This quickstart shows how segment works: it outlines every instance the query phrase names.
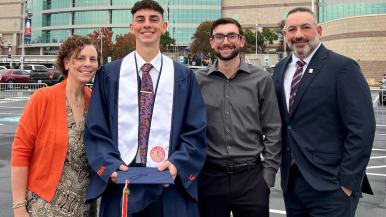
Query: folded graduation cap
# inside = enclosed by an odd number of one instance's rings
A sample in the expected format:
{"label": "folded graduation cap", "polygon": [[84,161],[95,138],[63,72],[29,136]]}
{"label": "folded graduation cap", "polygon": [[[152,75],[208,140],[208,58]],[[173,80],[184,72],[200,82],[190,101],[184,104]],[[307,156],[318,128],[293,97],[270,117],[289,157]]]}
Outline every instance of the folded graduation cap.
{"label": "folded graduation cap", "polygon": [[174,181],[170,174],[169,170],[159,171],[158,172],[158,168],[142,167],[128,167],[130,168],[126,171],[118,171],[117,182],[117,183],[122,184],[124,184],[126,180],[129,180],[130,185],[131,184],[174,184]]}

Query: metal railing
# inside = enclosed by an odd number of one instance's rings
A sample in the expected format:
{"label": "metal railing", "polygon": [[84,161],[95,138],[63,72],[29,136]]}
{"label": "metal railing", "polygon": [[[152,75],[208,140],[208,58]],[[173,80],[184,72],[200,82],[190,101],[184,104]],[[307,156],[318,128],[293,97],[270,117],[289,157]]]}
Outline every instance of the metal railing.
{"label": "metal railing", "polygon": [[376,120],[377,129],[378,128],[386,128],[386,89],[375,88],[371,88],[371,92],[373,100],[373,107]]}
{"label": "metal railing", "polygon": [[33,92],[40,88],[45,87],[47,87],[47,84],[43,83],[0,83],[0,103],[17,101],[26,100],[33,94]]}

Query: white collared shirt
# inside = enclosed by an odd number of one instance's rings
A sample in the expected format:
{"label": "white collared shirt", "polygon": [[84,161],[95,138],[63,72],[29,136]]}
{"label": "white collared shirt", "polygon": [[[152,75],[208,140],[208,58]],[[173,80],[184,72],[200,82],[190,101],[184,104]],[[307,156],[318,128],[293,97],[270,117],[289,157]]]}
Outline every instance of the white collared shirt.
{"label": "white collared shirt", "polygon": [[[153,65],[153,67],[150,71],[149,73],[152,79],[153,85],[153,89],[155,92],[155,88],[157,85],[158,79],[161,68],[161,59],[162,61],[161,55],[162,55],[160,51],[149,63]],[[137,61],[137,65],[138,73],[141,79],[142,79],[142,72],[141,68],[146,62],[136,51],[135,53]]]}
{"label": "white collared shirt", "polygon": [[[292,53],[292,61],[288,64],[284,77],[284,89],[286,101],[287,108],[287,112],[289,109],[289,101],[291,89],[291,85],[292,79],[296,70],[296,62],[299,60],[301,60]],[[302,60],[305,61],[305,65],[303,66],[302,77],[312,58],[315,53],[319,48],[321,44],[320,42],[319,44],[315,50],[307,57],[304,59]]]}

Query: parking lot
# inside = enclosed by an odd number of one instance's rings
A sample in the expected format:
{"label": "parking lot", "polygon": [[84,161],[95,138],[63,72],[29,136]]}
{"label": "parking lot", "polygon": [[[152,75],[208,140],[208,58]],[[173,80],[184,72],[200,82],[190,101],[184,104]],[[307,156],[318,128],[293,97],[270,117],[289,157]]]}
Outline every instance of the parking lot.
{"label": "parking lot", "polygon": [[[10,178],[10,165],[11,145],[16,127],[18,121],[28,97],[32,92],[32,88],[20,88],[9,90],[0,90],[0,199],[0,217],[12,217],[12,212],[11,203],[12,205]],[[379,90],[372,90],[374,109],[377,122],[377,129],[371,157],[367,170],[367,174],[374,192],[374,196],[368,195],[364,195],[360,201],[356,215],[358,217],[366,216],[377,217],[384,217],[386,212],[386,202],[385,198],[386,186],[386,105],[382,106],[378,104],[378,94]],[[281,217],[285,216],[284,204],[280,187],[280,175],[277,176],[276,184],[271,193],[270,216],[275,217]]]}

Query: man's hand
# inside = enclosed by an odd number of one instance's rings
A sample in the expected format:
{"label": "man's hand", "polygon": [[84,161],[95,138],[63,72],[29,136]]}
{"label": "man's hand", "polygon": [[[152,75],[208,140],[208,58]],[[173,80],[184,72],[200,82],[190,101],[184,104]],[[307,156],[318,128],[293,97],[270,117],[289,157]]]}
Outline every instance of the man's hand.
{"label": "man's hand", "polygon": [[[111,176],[111,182],[112,180],[115,184],[117,181],[117,172],[113,172]],[[128,169],[128,167],[127,166],[122,164],[122,165],[119,166],[118,170],[123,171],[127,171]]]}
{"label": "man's hand", "polygon": [[351,196],[352,192],[352,190],[343,186],[341,186],[342,191],[349,197]]}
{"label": "man's hand", "polygon": [[174,181],[177,175],[177,170],[175,166],[169,161],[165,161],[158,169],[160,171],[164,171],[165,169],[169,169],[170,174],[172,177]]}

